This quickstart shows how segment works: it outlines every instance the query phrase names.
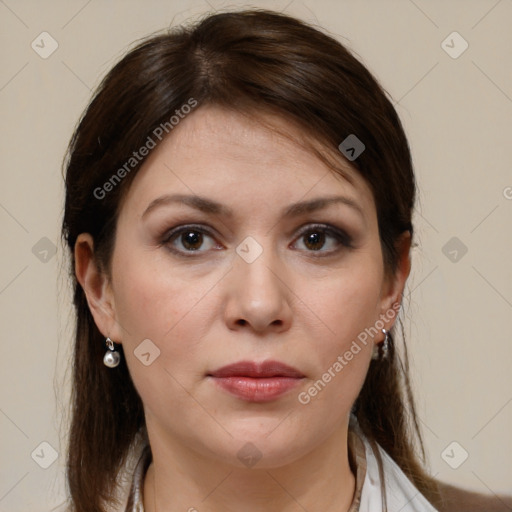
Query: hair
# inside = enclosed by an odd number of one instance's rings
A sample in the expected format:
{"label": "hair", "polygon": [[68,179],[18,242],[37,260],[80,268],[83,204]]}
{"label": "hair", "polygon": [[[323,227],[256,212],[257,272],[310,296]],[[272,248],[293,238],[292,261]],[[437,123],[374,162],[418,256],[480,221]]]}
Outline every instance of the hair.
{"label": "hair", "polygon": [[[137,433],[145,426],[144,407],[131,379],[124,357],[118,367],[110,370],[102,364],[105,342],[91,315],[84,291],[75,278],[74,247],[79,233],[90,233],[94,240],[94,258],[100,269],[108,275],[115,239],[116,223],[124,196],[145,158],[133,159],[134,151],[157,138],[163,127],[170,134],[169,119],[186,104],[213,105],[254,117],[270,111],[299,126],[311,141],[319,141],[321,148],[310,148],[336,172],[343,172],[326,155],[335,155],[338,164],[347,162],[337,146],[352,133],[365,144],[365,151],[350,164],[369,183],[375,202],[385,270],[393,273],[398,266],[400,236],[414,231],[411,221],[416,188],[409,146],[400,120],[384,89],[359,60],[336,39],[299,19],[267,10],[252,9],[206,15],[194,24],[170,28],[139,41],[104,77],[73,133],[63,164],[65,176],[65,207],[61,234],[71,256],[69,276],[73,283],[76,324],[72,386],[72,405],[67,462],[67,482],[72,508],[78,512],[101,511],[111,501],[119,473]],[[409,381],[406,349],[401,356],[392,342],[388,359],[371,362],[366,379],[352,410],[369,441],[383,448],[429,501],[438,503],[437,483],[423,469],[425,454]],[[111,183],[107,199],[98,192],[107,182]],[[119,180],[112,182],[116,169]]]}

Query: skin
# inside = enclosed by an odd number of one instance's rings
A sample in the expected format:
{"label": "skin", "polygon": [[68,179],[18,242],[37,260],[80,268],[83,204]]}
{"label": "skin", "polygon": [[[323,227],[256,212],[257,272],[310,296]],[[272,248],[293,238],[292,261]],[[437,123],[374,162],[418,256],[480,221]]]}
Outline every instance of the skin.
{"label": "skin", "polygon": [[[347,161],[342,164],[349,179],[336,175],[309,151],[265,128],[254,120],[213,106],[202,106],[186,117],[148,157],[129,189],[120,210],[110,276],[102,273],[94,262],[94,243],[89,234],[81,234],[75,246],[76,274],[86,293],[91,312],[101,333],[122,344],[130,373],[143,402],[153,459],[144,484],[144,507],[147,512],[171,512],[195,509],[201,512],[244,510],[250,512],[274,510],[293,512],[306,510],[347,511],[352,501],[356,482],[348,460],[347,433],[350,410],[364,382],[374,344],[383,341],[380,331],[306,406],[297,401],[299,392],[308,390],[365,329],[371,326],[400,299],[410,268],[408,236],[402,242],[398,269],[392,276],[385,271],[373,196],[367,184]],[[305,375],[298,387],[269,403],[248,403],[217,387],[207,373],[238,360],[260,361],[275,359],[299,369]],[[233,209],[232,218],[204,213],[182,204],[159,205],[143,215],[152,201],[165,194],[201,195]],[[333,195],[351,199],[360,210],[340,202],[318,211],[286,219],[280,212],[292,203]],[[171,228],[197,223],[212,232],[192,241],[183,234],[162,243]],[[142,364],[133,352],[144,339],[151,339],[161,354],[149,367]],[[250,264],[236,253],[237,246],[249,235],[258,243],[263,252]],[[347,247],[333,235],[314,228],[301,235],[301,228],[323,222],[346,232],[352,240]],[[248,442],[256,446],[262,458],[250,469],[236,455]],[[300,128],[275,115],[265,114],[267,120],[301,140]],[[319,241],[310,241],[311,233],[319,233]],[[386,330],[392,328],[393,319],[384,322]]]}

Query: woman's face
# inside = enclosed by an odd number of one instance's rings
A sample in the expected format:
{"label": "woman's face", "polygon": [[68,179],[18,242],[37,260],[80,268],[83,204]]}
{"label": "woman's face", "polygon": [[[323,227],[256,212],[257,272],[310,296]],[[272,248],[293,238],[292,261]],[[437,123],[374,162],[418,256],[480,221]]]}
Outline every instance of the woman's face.
{"label": "woman's face", "polygon": [[[126,196],[118,219],[111,278],[104,290],[102,311],[111,310],[113,321],[98,310],[93,314],[103,334],[122,344],[130,373],[143,402],[149,433],[202,455],[240,465],[238,451],[245,446],[262,456],[259,467],[277,467],[307,454],[347,427],[348,415],[365,379],[374,343],[383,339],[380,329],[375,338],[360,335],[386,315],[402,291],[404,276],[385,277],[374,199],[368,185],[348,164],[343,164],[350,181],[335,174],[311,153],[246,118],[211,106],[202,107],[186,117],[152,153],[136,176]],[[295,369],[296,375],[270,363],[267,374],[250,373],[250,367],[238,366],[225,373],[216,373],[220,368],[240,362],[252,362],[254,372],[262,362],[277,361]],[[281,118],[271,118],[289,133],[300,135],[298,129]],[[308,203],[329,198],[340,198],[318,209],[308,208]],[[389,330],[393,320],[383,322]]]}

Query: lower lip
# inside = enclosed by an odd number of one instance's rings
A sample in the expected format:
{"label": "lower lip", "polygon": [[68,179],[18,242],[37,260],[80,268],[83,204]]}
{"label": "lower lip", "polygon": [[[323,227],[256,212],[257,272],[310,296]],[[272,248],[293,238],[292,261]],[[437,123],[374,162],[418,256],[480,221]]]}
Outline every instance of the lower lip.
{"label": "lower lip", "polygon": [[224,377],[222,378],[212,377],[217,384],[223,389],[237,397],[250,402],[268,402],[276,399],[298,385],[301,380],[300,378],[284,377],[255,378],[238,376],[232,377]]}

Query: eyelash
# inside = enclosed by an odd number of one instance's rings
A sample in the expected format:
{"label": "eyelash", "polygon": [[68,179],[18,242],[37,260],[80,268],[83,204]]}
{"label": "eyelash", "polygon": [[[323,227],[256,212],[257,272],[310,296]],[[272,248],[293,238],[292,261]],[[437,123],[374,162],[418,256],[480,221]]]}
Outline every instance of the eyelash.
{"label": "eyelash", "polygon": [[[198,257],[207,251],[182,251],[170,246],[169,243],[180,235],[189,232],[199,233],[204,234],[213,239],[215,238],[211,231],[200,225],[185,225],[173,229],[165,234],[160,244],[166,246],[173,253],[183,257]],[[353,248],[351,237],[344,231],[327,224],[310,224],[300,231],[296,239],[297,241],[309,233],[321,233],[329,235],[338,241],[340,245],[348,249]],[[312,257],[318,258],[331,256],[337,253],[342,249],[338,248],[330,251],[322,251],[306,250],[306,252],[312,253]]]}

